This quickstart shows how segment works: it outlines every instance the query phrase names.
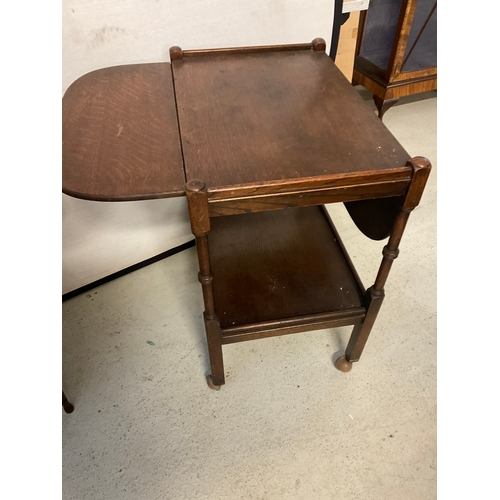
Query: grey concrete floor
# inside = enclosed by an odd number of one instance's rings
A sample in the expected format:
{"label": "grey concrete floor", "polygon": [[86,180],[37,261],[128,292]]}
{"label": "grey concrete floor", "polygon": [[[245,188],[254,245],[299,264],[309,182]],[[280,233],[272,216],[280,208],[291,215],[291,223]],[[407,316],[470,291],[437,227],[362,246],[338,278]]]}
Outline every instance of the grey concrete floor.
{"label": "grey concrete floor", "polygon": [[[385,301],[362,357],[349,373],[338,372],[333,365],[336,353],[345,349],[351,328],[318,331],[224,346],[226,384],[219,392],[208,389],[204,379],[209,365],[202,319],[203,307],[195,248],[184,251],[63,303],[63,386],[76,408],[73,414],[63,414],[63,499],[175,500],[300,499],[427,500],[436,498],[436,93],[431,93],[403,100],[388,111],[383,121],[410,154],[428,156],[434,168],[420,205],[412,214],[386,286]],[[327,206],[366,287],[373,283],[384,243],[368,240],[355,227],[342,205]],[[361,91],[369,106],[373,106],[366,92]]]}

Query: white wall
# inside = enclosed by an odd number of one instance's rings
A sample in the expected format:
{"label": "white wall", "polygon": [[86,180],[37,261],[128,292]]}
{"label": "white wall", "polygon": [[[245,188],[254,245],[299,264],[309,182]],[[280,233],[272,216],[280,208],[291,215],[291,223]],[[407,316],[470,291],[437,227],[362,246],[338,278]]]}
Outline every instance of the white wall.
{"label": "white wall", "polygon": [[[316,0],[312,3],[299,0],[177,0],[65,0],[62,5],[63,23],[62,86],[63,94],[73,81],[89,71],[113,65],[169,61],[169,47],[178,45],[185,49],[296,43],[308,42],[317,37],[324,38],[329,48],[333,23],[333,0]],[[188,218],[185,198],[132,202],[108,203],[79,200],[63,195],[63,250],[63,294],[181,244],[192,238]]]}

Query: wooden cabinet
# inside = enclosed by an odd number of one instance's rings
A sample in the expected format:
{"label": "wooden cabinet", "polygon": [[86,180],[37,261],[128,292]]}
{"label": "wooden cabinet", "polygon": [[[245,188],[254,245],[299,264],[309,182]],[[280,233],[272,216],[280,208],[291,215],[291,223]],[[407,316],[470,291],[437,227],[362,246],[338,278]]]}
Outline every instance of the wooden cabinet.
{"label": "wooden cabinet", "polygon": [[381,120],[384,113],[402,97],[437,89],[437,2],[433,0],[372,0],[369,9],[361,13],[353,76],[353,83],[362,85],[374,94],[374,98]]}

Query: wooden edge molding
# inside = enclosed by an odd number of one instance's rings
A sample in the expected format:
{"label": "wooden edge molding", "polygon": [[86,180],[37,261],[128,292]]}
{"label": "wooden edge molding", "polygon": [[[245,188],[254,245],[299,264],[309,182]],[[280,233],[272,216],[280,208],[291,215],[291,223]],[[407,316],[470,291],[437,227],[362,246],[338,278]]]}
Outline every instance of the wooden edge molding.
{"label": "wooden edge molding", "polygon": [[[349,186],[344,186],[279,193],[254,196],[244,196],[228,199],[209,200],[209,212],[211,217],[267,210],[276,210],[288,207],[320,205],[331,203],[355,201],[373,198],[383,198],[404,195],[408,188],[408,180],[401,180],[397,181],[382,181],[374,183],[356,184]],[[368,190],[370,194],[366,195]]]}
{"label": "wooden edge molding", "polygon": [[185,196],[185,191],[180,189],[176,190],[166,191],[148,194],[123,194],[119,195],[102,193],[100,194],[91,194],[84,192],[75,191],[62,186],[62,193],[73,198],[76,198],[89,201],[102,202],[120,202],[141,201],[172,198]]}
{"label": "wooden edge molding", "polygon": [[220,199],[227,200],[233,198],[238,198],[244,196],[253,196],[284,193],[292,193],[303,190],[307,191],[313,188],[336,188],[344,186],[351,186],[357,184],[362,184],[368,181],[405,181],[409,183],[412,175],[411,165],[408,162],[406,166],[392,169],[389,171],[372,171],[364,172],[362,176],[357,173],[349,173],[330,175],[317,176],[312,178],[308,177],[304,177],[292,179],[268,181],[252,184],[243,184],[227,186],[210,187],[207,189],[208,193],[209,202],[212,203]]}
{"label": "wooden edge molding", "polygon": [[[243,54],[248,53],[274,52],[303,50],[326,51],[326,43],[324,39],[320,38],[316,38],[310,43],[273,45],[253,46],[247,46],[223,48],[200,49],[184,50],[180,49],[180,47],[172,47],[170,50],[170,56],[172,60],[179,59],[186,57],[221,55]],[[172,52],[174,48],[174,53]]]}
{"label": "wooden edge molding", "polygon": [[273,320],[260,323],[233,326],[221,328],[222,342],[223,345],[245,341],[271,337],[287,334],[299,333],[326,328],[331,328],[359,324],[364,320],[367,310],[363,307],[350,310],[316,314],[280,320]]}

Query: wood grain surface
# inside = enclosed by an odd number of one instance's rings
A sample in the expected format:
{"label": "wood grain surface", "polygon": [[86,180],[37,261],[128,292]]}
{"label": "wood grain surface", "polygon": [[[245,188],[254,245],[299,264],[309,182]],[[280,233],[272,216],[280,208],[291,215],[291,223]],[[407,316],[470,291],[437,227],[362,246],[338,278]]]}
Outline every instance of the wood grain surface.
{"label": "wood grain surface", "polygon": [[112,67],[91,72],[78,79],[68,89],[63,97],[62,116],[62,184],[63,192],[74,197],[102,201],[122,201],[161,198],[183,195],[185,180],[170,67],[170,63],[156,63]]}
{"label": "wood grain surface", "polygon": [[358,315],[364,313],[363,294],[356,277],[352,271],[321,207],[297,208],[283,210],[219,217],[211,220],[211,230],[209,234],[210,253],[212,268],[215,309],[222,328],[332,312],[347,313],[351,310]]}
{"label": "wood grain surface", "polygon": [[200,179],[206,184],[209,195],[218,188],[226,186],[246,188],[268,182],[302,179],[322,178],[326,184],[334,185],[335,178],[357,173],[357,180],[369,180],[371,175],[390,177],[403,171],[409,174],[410,170],[406,165],[409,155],[375,115],[324,52],[309,50],[290,51],[233,54],[228,53],[197,56],[172,61],[172,66],[187,179]]}

